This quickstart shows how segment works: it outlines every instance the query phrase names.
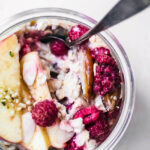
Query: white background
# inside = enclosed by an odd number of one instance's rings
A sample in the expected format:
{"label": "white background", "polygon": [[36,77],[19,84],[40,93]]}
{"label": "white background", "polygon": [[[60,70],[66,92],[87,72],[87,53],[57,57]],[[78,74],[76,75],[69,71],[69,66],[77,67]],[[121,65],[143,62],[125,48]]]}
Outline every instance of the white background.
{"label": "white background", "polygon": [[[124,136],[119,143],[115,148],[115,150],[149,150],[150,144],[150,7],[147,10],[136,16],[110,29],[119,40],[125,49],[128,56],[130,60],[132,67],[134,71],[134,75],[136,84],[136,101],[135,108],[131,122]],[[99,21],[107,11],[114,5],[117,0],[0,0],[0,20],[21,11],[33,8],[46,7],[55,7],[66,8],[78,11],[87,15]]]}

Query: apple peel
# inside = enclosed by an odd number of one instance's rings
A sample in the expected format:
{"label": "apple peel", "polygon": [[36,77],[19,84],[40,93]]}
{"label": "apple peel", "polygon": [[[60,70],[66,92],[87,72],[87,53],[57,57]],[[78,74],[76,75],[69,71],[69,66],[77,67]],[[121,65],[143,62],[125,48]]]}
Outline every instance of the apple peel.
{"label": "apple peel", "polygon": [[31,140],[34,134],[35,130],[35,126],[36,126],[33,119],[32,120],[32,116],[30,112],[28,112],[22,115],[22,121],[23,135],[23,142],[26,144],[28,144]]}
{"label": "apple peel", "polygon": [[35,65],[34,61],[28,61],[30,62],[25,62],[23,65],[23,78],[25,82],[28,86],[30,86],[34,83],[36,76],[37,72],[36,63]]}

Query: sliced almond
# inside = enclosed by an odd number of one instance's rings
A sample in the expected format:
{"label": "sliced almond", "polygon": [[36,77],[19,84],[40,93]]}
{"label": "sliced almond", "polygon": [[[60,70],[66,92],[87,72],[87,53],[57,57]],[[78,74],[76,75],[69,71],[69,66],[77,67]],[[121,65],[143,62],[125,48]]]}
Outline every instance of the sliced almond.
{"label": "sliced almond", "polygon": [[110,111],[114,110],[115,106],[116,106],[120,91],[120,89],[116,89],[113,93],[109,94],[106,94],[104,97],[104,101],[103,101],[105,106],[108,111]]}

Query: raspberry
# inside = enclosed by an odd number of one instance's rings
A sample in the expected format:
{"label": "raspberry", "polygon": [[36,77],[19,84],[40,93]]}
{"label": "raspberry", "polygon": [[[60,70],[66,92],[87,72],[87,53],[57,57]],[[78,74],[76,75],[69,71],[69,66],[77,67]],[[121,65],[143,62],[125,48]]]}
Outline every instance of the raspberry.
{"label": "raspberry", "polygon": [[83,121],[84,124],[89,124],[96,121],[97,120],[99,116],[99,112],[96,112],[92,114],[91,115],[86,117]]}
{"label": "raspberry", "polygon": [[57,110],[56,106],[53,101],[48,100],[44,100],[40,102],[39,102],[33,107],[32,112],[32,117],[36,124],[42,127],[44,127],[51,126],[55,121],[57,117],[58,112],[58,108]]}
{"label": "raspberry", "polygon": [[73,103],[65,104],[66,108],[67,111],[71,110],[74,103],[75,102],[71,102]]}
{"label": "raspberry", "polygon": [[30,31],[26,33],[25,32],[23,36],[22,34],[19,38],[19,42],[21,46],[20,55],[20,59],[26,54],[32,51],[36,51],[38,50],[37,41],[38,43],[40,39],[43,35],[43,32],[42,31],[34,30],[32,31]]}
{"label": "raspberry", "polygon": [[[26,37],[24,38],[29,40],[26,40],[30,43],[34,43],[40,40],[40,39],[43,35],[44,33],[41,31],[35,30],[31,30],[33,31],[30,31],[26,33],[25,33],[24,37]],[[31,41],[31,39],[32,39],[32,40]]]}
{"label": "raspberry", "polygon": [[95,59],[98,57],[96,56],[102,55],[106,55],[111,56],[109,49],[102,47],[97,47],[93,49],[92,48],[91,53],[92,57]]}
{"label": "raspberry", "polygon": [[110,65],[115,65],[116,63],[114,59],[112,57],[110,53],[109,49],[102,47],[98,47],[96,48],[95,48],[91,50],[91,54],[94,59],[96,59],[97,62],[101,64],[110,64],[108,65],[112,64]]}
{"label": "raspberry", "polygon": [[62,41],[58,40],[53,40],[50,44],[51,51],[54,55],[58,56],[62,56],[67,54],[68,52],[68,48]]}
{"label": "raspberry", "polygon": [[72,27],[69,33],[69,39],[72,41],[77,39],[89,30],[88,28],[82,25],[76,25]]}
{"label": "raspberry", "polygon": [[90,134],[90,138],[95,139],[99,144],[103,142],[107,137],[109,133],[109,127],[108,122],[106,116],[102,111],[99,116],[99,117],[95,123],[86,127]]}
{"label": "raspberry", "polygon": [[20,52],[20,57],[22,57],[28,53],[31,52],[31,49],[29,45],[27,44],[25,44],[22,48]]}
{"label": "raspberry", "polygon": [[101,96],[103,96],[109,92],[114,90],[116,87],[120,86],[121,78],[119,72],[119,70],[115,61],[111,55],[109,49],[107,49],[103,47],[98,47],[96,48],[91,50],[91,56],[98,62],[98,66],[96,68],[96,73],[94,77],[94,85],[93,89],[94,93],[98,93],[99,92]]}
{"label": "raspberry", "polygon": [[76,136],[74,136],[71,140],[67,142],[67,146],[66,146],[65,150],[84,150],[84,146],[78,147],[76,143],[75,144],[75,140]]}
{"label": "raspberry", "polygon": [[73,118],[74,119],[81,117],[83,119],[83,123],[86,124],[88,124],[96,121],[99,115],[99,113],[98,109],[94,106],[90,106],[90,107],[83,108],[76,112]]}

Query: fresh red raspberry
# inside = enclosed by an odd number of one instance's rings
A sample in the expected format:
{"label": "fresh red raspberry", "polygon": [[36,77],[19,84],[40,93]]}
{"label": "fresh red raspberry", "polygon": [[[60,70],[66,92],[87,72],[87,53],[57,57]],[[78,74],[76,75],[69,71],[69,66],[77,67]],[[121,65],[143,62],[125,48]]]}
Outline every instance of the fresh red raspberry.
{"label": "fresh red raspberry", "polygon": [[39,102],[33,107],[32,112],[32,117],[36,124],[42,127],[44,127],[51,126],[55,121],[57,117],[58,112],[58,108],[57,110],[56,106],[53,101],[48,100],[44,100],[40,102]]}
{"label": "fresh red raspberry", "polygon": [[107,49],[103,47],[99,47],[92,49],[91,52],[92,57],[98,62],[98,66],[96,68],[96,73],[94,77],[94,84],[93,89],[94,93],[100,93],[101,96],[103,96],[109,92],[114,90],[116,87],[120,86],[121,79],[120,75],[119,70],[116,63],[114,59],[111,55],[109,49]]}
{"label": "fresh red raspberry", "polygon": [[50,44],[51,51],[54,55],[58,56],[62,56],[67,54],[68,52],[68,48],[62,41],[58,40],[53,40]]}
{"label": "fresh red raspberry", "polygon": [[90,134],[90,138],[95,139],[97,142],[98,143],[100,144],[101,143],[106,139],[109,133],[109,127],[108,122],[106,116],[102,111],[99,116],[99,117],[95,123],[90,125],[86,127]]}
{"label": "fresh red raspberry", "polygon": [[83,123],[86,124],[88,124],[96,121],[99,116],[99,112],[97,108],[95,106],[91,106],[89,107],[83,108],[77,111],[74,115],[73,119],[75,119],[81,117],[83,119]]}
{"label": "fresh red raspberry", "polygon": [[65,150],[84,150],[84,146],[80,146],[79,148],[75,142],[75,140],[76,136],[74,136],[71,140],[67,142],[67,146],[66,146]]}
{"label": "fresh red raspberry", "polygon": [[88,28],[82,25],[76,25],[72,27],[69,33],[69,39],[72,41],[77,39],[89,30]]}

